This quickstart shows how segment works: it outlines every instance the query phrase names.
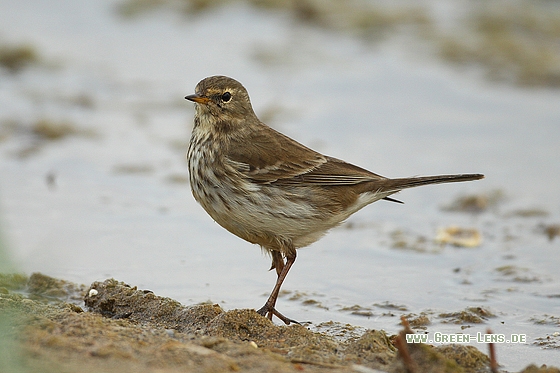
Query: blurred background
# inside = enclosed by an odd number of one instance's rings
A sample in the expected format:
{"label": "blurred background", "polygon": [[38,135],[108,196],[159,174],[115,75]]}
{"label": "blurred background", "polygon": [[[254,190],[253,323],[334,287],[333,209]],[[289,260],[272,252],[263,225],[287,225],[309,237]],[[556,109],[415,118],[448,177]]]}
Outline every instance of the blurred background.
{"label": "blurred background", "polygon": [[[311,247],[302,250],[284,286],[278,309],[291,318],[316,324],[330,320],[396,332],[401,314],[431,319],[427,332],[461,332],[466,322],[459,315],[482,309],[479,324],[467,323],[471,335],[490,326],[495,333],[527,333],[528,344],[499,346],[501,365],[517,370],[532,362],[560,365],[560,275],[560,59],[560,1],[551,0],[485,1],[251,0],[54,0],[48,1],[0,1],[0,221],[5,251],[0,253],[3,263],[9,258],[22,273],[38,272],[85,284],[111,277],[187,303],[218,302],[226,309],[260,307],[274,284],[275,274],[267,271],[270,260],[255,246],[238,239],[214,223],[191,197],[185,158],[193,116],[193,104],[183,100],[203,77],[226,74],[245,84],[260,120],[315,149],[389,177],[451,173],[485,173],[482,181],[409,190],[397,195],[406,205],[379,202],[363,210]],[[450,245],[440,236],[455,226],[475,235],[474,241]]]}

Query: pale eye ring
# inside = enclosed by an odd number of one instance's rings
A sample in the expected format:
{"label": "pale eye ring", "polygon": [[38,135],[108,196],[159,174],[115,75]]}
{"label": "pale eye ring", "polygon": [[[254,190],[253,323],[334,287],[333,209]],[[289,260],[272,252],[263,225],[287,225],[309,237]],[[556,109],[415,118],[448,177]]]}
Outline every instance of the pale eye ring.
{"label": "pale eye ring", "polygon": [[226,92],[222,94],[221,99],[224,103],[226,103],[230,101],[232,96],[231,93],[226,91]]}

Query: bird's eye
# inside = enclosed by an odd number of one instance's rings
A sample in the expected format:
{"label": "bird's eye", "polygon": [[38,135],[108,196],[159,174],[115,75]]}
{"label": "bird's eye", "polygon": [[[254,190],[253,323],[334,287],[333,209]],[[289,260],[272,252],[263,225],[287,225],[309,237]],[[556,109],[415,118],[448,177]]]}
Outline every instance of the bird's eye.
{"label": "bird's eye", "polygon": [[222,94],[221,98],[224,103],[226,103],[230,101],[231,100],[231,96],[232,96],[230,92],[226,92]]}

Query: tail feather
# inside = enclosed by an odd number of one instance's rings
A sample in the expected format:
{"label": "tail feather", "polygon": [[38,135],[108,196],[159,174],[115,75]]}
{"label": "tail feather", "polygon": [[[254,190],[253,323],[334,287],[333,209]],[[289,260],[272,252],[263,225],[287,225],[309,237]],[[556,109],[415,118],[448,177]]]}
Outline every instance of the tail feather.
{"label": "tail feather", "polygon": [[404,178],[387,179],[376,182],[381,192],[397,192],[401,190],[420,186],[424,185],[445,183],[460,182],[478,180],[484,178],[484,175],[480,174],[456,174],[454,175],[447,175],[427,176]]}
{"label": "tail feather", "polygon": [[403,204],[405,203],[401,201],[393,198],[387,197],[385,197],[381,199],[396,203]]}

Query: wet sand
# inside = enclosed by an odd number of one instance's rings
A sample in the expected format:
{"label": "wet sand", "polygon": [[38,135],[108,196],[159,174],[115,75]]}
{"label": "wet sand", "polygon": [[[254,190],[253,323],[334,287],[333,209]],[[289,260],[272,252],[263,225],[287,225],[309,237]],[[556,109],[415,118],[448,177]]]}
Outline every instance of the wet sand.
{"label": "wet sand", "polygon": [[[474,347],[456,344],[434,346],[405,343],[404,334],[414,332],[406,325],[398,335],[387,335],[383,330],[370,330],[356,335],[353,325],[332,322],[323,326],[323,332],[312,332],[304,325],[278,326],[249,309],[223,310],[218,304],[200,304],[185,306],[172,299],[158,296],[148,290],[142,290],[113,279],[92,283],[89,287],[35,273],[30,276],[20,275],[0,275],[0,348],[0,366],[3,372],[72,372],[76,371],[105,372],[133,371],[138,372],[292,372],[297,371],[320,372],[489,372],[491,361],[488,356]],[[560,372],[558,368],[529,365],[522,372]]]}

